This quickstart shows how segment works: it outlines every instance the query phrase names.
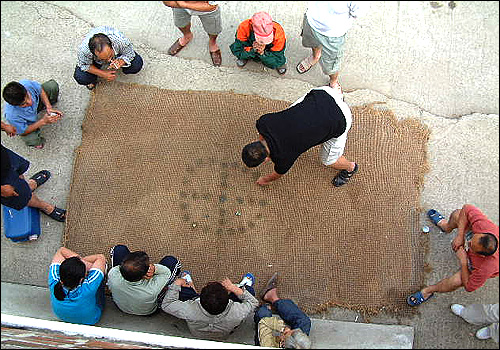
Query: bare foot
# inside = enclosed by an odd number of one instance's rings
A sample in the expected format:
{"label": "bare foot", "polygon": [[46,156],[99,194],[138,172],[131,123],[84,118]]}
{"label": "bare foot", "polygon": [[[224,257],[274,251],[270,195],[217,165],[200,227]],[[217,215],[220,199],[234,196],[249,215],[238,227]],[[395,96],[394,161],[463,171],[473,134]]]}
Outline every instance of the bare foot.
{"label": "bare foot", "polygon": [[180,45],[185,46],[192,40],[193,36],[193,34],[191,33],[187,34],[186,33],[183,37],[179,38],[179,41]]}

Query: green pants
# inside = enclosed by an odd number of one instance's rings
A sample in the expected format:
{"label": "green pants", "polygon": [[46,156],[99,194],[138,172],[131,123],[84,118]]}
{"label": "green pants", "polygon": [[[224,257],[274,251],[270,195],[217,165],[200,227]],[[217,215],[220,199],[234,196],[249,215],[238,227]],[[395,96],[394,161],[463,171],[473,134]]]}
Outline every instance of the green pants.
{"label": "green pants", "polygon": [[[41,85],[43,90],[46,93],[51,104],[55,104],[58,100],[59,90],[59,85],[55,80],[51,79]],[[38,146],[44,144],[45,140],[41,135],[41,129],[37,129],[27,135],[21,137],[27,146]],[[41,112],[45,107],[40,97],[37,109],[37,113]],[[38,120],[43,116],[39,114],[37,118]]]}

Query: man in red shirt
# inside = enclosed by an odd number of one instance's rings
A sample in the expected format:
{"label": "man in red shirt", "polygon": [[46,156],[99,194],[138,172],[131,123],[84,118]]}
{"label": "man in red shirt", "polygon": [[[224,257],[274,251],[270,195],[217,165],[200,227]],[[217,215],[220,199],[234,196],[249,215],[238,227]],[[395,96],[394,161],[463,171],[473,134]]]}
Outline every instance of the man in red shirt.
{"label": "man in red shirt", "polygon": [[434,292],[451,292],[463,286],[467,292],[471,292],[482,286],[488,278],[498,277],[499,273],[499,254],[498,250],[499,228],[482,213],[479,209],[472,205],[466,204],[460,209],[455,210],[450,216],[449,220],[445,220],[443,216],[433,209],[428,211],[428,216],[443,232],[449,233],[457,227],[458,233],[452,243],[452,247],[460,263],[460,270],[450,277],[446,278],[411,295],[407,299],[408,305],[417,306],[424,302],[434,295]]}

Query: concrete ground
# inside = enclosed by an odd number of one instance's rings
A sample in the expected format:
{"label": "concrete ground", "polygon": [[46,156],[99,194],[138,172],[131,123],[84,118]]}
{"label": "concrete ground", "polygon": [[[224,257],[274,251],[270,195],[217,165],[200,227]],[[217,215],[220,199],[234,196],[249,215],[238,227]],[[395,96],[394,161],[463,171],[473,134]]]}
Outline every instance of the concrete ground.
{"label": "concrete ground", "polygon": [[[67,202],[75,148],[81,143],[81,126],[91,93],[72,79],[76,58],[76,48],[91,27],[107,24],[118,28],[130,38],[145,61],[144,69],[136,76],[119,75],[118,80],[177,90],[227,90],[293,102],[311,88],[328,82],[318,65],[302,76],[295,71],[295,65],[311,51],[301,46],[299,33],[306,2],[221,2],[223,29],[218,41],[223,57],[223,67],[212,67],[207,49],[207,38],[197,18],[193,19],[194,40],[176,57],[166,55],[167,49],[180,34],[173,24],[171,11],[159,2],[1,2],[1,86],[13,80],[32,79],[42,82],[54,78],[60,83],[61,95],[57,108],[66,113],[62,122],[43,128],[47,143],[43,150],[28,149],[19,138],[8,138],[2,132],[2,143],[31,161],[29,176],[41,169],[49,169],[53,175],[49,182],[37,191],[40,197],[65,208]],[[431,129],[428,152],[430,171],[426,176],[421,201],[422,209],[436,208],[446,215],[468,202],[478,206],[495,224],[499,222],[498,191],[499,187],[498,62],[498,2],[373,2],[369,13],[358,21],[349,32],[340,80],[346,93],[345,100],[351,106],[382,100],[400,118],[418,118]],[[494,342],[476,340],[473,335],[477,327],[466,323],[448,310],[451,303],[492,303],[498,301],[498,278],[489,280],[480,290],[470,293],[461,290],[438,295],[420,307],[414,316],[398,317],[384,313],[371,317],[338,307],[312,317],[319,319],[413,326],[415,331],[414,348],[498,348]],[[287,45],[288,72],[283,76],[252,62],[242,69],[237,68],[228,47],[232,43],[237,24],[259,10],[265,10],[283,25],[288,38]],[[63,225],[42,215],[43,234],[38,241],[16,244],[1,236],[1,262],[2,282],[45,287],[47,268],[62,239]],[[431,225],[425,283],[432,284],[456,271],[459,266],[449,246],[455,234],[443,235]],[[8,302],[2,293],[2,306]],[[429,224],[422,214],[421,223]]]}

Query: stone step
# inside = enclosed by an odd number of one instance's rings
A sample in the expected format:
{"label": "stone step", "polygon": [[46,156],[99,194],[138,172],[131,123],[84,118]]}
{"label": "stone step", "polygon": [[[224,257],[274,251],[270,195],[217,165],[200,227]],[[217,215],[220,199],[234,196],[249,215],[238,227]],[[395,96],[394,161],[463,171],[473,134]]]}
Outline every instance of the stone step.
{"label": "stone step", "polygon": [[[343,348],[361,348],[408,349],[412,348],[414,335],[413,327],[396,325],[385,325],[327,320],[312,318],[311,339],[314,348]],[[138,316],[126,314],[120,311],[108,296],[106,306],[98,326],[102,327],[180,337],[192,338],[185,322],[160,311],[150,316]],[[1,306],[2,314],[31,317],[51,321],[58,321],[57,317],[52,313],[48,288],[1,282]],[[250,345],[254,344],[254,331],[252,318],[248,317],[238,329],[228,338],[226,342]]]}

